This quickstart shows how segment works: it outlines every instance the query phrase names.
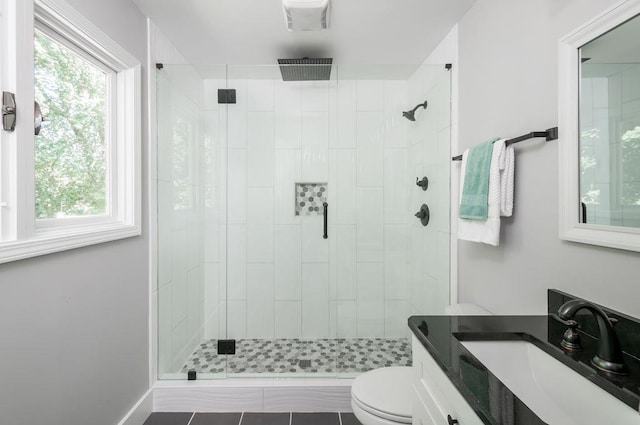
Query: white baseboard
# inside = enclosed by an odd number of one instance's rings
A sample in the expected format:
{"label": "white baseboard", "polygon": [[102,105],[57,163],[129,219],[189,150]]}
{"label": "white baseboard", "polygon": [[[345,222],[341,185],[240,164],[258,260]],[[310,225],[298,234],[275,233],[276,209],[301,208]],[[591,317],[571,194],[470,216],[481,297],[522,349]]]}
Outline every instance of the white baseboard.
{"label": "white baseboard", "polygon": [[264,402],[263,411],[268,412],[348,412],[352,412],[351,403],[351,387],[312,387],[290,388],[264,388]]}
{"label": "white baseboard", "polygon": [[167,384],[160,382],[153,389],[153,412],[310,412],[351,412],[351,397],[350,393],[352,379],[336,380],[334,385],[326,382],[322,385],[304,384],[300,382],[294,383],[287,380],[283,382],[268,380],[261,385],[257,382],[253,382],[247,385],[229,380],[206,383],[201,382]]}
{"label": "white baseboard", "polygon": [[153,389],[149,389],[138,401],[123,418],[117,425],[143,425],[145,421],[148,417],[153,411]]}

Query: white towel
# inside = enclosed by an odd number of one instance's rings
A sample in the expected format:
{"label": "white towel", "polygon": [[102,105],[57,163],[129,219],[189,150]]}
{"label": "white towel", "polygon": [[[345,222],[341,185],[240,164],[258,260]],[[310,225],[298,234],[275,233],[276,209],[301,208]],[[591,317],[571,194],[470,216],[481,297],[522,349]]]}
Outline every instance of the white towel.
{"label": "white towel", "polygon": [[500,168],[501,172],[500,181],[500,215],[504,217],[511,217],[513,210],[514,180],[514,172],[515,158],[513,146],[505,146],[501,160]]}
{"label": "white towel", "polygon": [[[488,204],[488,218],[485,220],[470,220],[458,218],[458,239],[484,243],[495,246],[499,245],[501,203],[501,165],[506,165],[505,150],[505,140],[501,139],[494,143],[491,161],[489,179]],[[462,194],[462,189],[464,185],[464,177],[466,169],[466,158],[468,153],[468,149],[463,155],[461,170],[460,195]]]}

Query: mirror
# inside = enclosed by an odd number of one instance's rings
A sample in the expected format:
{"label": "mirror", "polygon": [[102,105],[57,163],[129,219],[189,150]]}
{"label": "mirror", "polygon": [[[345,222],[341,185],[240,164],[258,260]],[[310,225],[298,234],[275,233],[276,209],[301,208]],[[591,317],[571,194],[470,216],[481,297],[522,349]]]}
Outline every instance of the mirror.
{"label": "mirror", "polygon": [[560,127],[563,137],[560,148],[561,208],[560,214],[561,238],[568,240],[631,250],[640,252],[640,0],[627,0],[619,3],[577,30],[560,40],[560,68],[559,93]]}
{"label": "mirror", "polygon": [[640,228],[640,16],[630,20],[579,48],[580,64],[579,120],[580,126],[579,154],[580,168],[580,222],[585,223]]}

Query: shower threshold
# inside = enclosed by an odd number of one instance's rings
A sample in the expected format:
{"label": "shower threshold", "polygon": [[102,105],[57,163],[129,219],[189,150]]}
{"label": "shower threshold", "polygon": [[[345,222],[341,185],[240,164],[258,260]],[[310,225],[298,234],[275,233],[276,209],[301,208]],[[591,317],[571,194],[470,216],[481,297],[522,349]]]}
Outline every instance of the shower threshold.
{"label": "shower threshold", "polygon": [[197,373],[216,374],[226,372],[227,376],[245,377],[271,375],[284,376],[341,376],[350,377],[377,368],[392,366],[411,366],[411,348],[409,340],[405,338],[356,338],[352,339],[240,339],[236,340],[236,355],[217,355],[217,339],[208,340],[200,344],[181,369],[182,374],[194,369]]}

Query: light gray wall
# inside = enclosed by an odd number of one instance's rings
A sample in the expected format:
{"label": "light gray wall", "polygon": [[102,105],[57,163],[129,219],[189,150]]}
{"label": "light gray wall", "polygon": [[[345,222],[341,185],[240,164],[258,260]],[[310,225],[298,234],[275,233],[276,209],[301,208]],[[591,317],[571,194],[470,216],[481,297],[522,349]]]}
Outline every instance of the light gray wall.
{"label": "light gray wall", "polygon": [[[501,244],[499,248],[459,241],[459,283],[461,300],[477,302],[495,312],[521,314],[546,312],[546,288],[558,288],[640,318],[638,271],[640,267],[640,254],[560,241],[558,234],[558,144],[566,142],[561,137],[555,142],[529,141],[516,146],[516,185],[514,217],[502,221]],[[459,24],[460,60],[460,151],[494,136],[510,137],[557,125],[557,40],[618,0],[479,0]]]}
{"label": "light gray wall", "polygon": [[[149,295],[147,221],[143,220],[143,236],[0,265],[0,423],[20,425],[46,424],[51,425],[112,425],[117,423],[149,387],[148,351],[149,347],[148,316]],[[71,4],[144,64],[146,60],[146,19],[129,0],[68,0]],[[147,175],[147,131],[143,135],[143,176]],[[147,203],[143,200],[143,217],[147,215]],[[146,182],[143,178],[143,199],[146,199]],[[143,101],[143,117],[146,117],[147,102]]]}

